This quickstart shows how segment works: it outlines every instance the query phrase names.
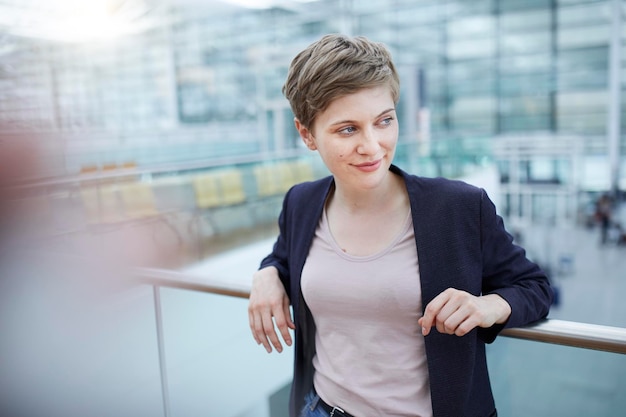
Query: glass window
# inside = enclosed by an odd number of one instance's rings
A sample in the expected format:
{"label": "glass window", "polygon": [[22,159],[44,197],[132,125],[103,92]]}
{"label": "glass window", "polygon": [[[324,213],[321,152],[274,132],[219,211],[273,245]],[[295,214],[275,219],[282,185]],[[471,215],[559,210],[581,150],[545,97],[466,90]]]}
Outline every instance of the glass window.
{"label": "glass window", "polygon": [[529,116],[506,116],[500,117],[500,131],[504,133],[507,132],[536,130],[546,130],[550,129],[550,118],[548,114],[543,115]]}
{"label": "glass window", "polygon": [[606,125],[607,117],[606,113],[590,114],[566,115],[557,113],[557,126],[559,131],[563,133],[588,134],[606,134]]}
{"label": "glass window", "polygon": [[606,69],[608,65],[608,57],[609,51],[607,45],[604,46],[588,48],[583,48],[572,50],[567,50],[559,51],[557,57],[557,67],[559,71],[570,71],[577,68],[589,68]]}
{"label": "glass window", "polygon": [[605,90],[601,90],[597,91],[569,92],[559,92],[557,95],[557,105],[560,114],[573,113],[580,113],[587,112],[589,113],[606,112],[608,103],[608,92]]}
{"label": "glass window", "polygon": [[531,10],[512,13],[503,13],[500,17],[500,30],[503,32],[525,32],[528,34],[528,29],[539,29],[549,30],[551,26],[551,13],[550,9],[539,9],[537,10]]}
{"label": "glass window", "polygon": [[591,3],[604,2],[608,0],[556,0],[558,4],[558,6],[565,6],[575,4]]}
{"label": "glass window", "polygon": [[459,19],[452,20],[447,23],[447,34],[450,40],[464,40],[470,38],[489,36],[495,35],[496,21],[493,15],[489,15],[487,16],[475,16]]}
{"label": "glass window", "polygon": [[552,65],[552,56],[547,53],[543,54],[534,54],[502,57],[499,61],[499,70],[501,74],[512,74],[532,72],[545,72],[550,70]]}
{"label": "glass window", "polygon": [[487,116],[492,115],[496,112],[497,104],[495,97],[460,97],[452,100],[450,107],[450,114],[455,117],[482,116]]}
{"label": "glass window", "polygon": [[604,90],[588,91],[558,92],[556,99],[557,111],[556,111],[558,127],[560,131],[567,132],[574,132],[587,133],[591,132],[600,133],[604,133],[606,126],[608,102],[608,93],[605,89]]}
{"label": "glass window", "polygon": [[486,74],[494,71],[494,65],[495,61],[492,59],[474,59],[476,60],[453,61],[448,64],[448,77],[452,80],[463,80],[472,79],[472,81]]}
{"label": "glass window", "polygon": [[[414,0],[406,1],[407,5],[398,5],[398,9],[401,9],[402,13],[395,13],[395,20],[398,25],[415,26],[417,24],[422,24],[439,22],[442,18],[445,6],[440,0],[428,3],[424,1],[416,2]],[[381,1],[377,1],[378,5],[380,6]]]}
{"label": "glass window", "polygon": [[545,52],[551,50],[551,33],[547,31],[543,31],[541,32],[510,34],[503,34],[500,38],[500,54],[505,56],[529,53]]}
{"label": "glass window", "polygon": [[563,26],[599,24],[607,25],[610,20],[610,5],[606,2],[597,2],[588,4],[566,7],[557,8],[557,20],[559,26]]}
{"label": "glass window", "polygon": [[395,37],[395,45],[397,45],[397,49],[394,53],[394,58],[404,57],[407,62],[415,61],[418,56],[423,61],[430,57],[434,60],[438,60],[444,44],[444,34],[441,26],[433,25],[414,25],[401,29],[401,36]]}
{"label": "glass window", "polygon": [[469,134],[490,134],[495,132],[496,128],[495,119],[493,116],[489,117],[469,117],[471,118],[453,116],[451,119],[451,123],[450,130],[461,132],[466,135]]}
{"label": "glass window", "polygon": [[563,49],[581,48],[585,47],[601,45],[606,45],[609,43],[610,35],[610,27],[607,25],[594,25],[596,26],[580,27],[560,27],[557,32],[557,42],[558,48]]}
{"label": "glass window", "polygon": [[445,6],[445,12],[447,17],[452,18],[458,16],[464,16],[480,14],[490,14],[493,12],[494,2],[499,0],[473,0],[471,1],[449,1]]}
{"label": "glass window", "polygon": [[606,70],[586,69],[581,69],[568,72],[563,72],[558,75],[557,80],[558,90],[565,91],[579,90],[582,88],[591,89],[606,88],[608,84],[608,74]]}
{"label": "glass window", "polygon": [[495,77],[491,74],[485,74],[484,76],[477,79],[471,79],[455,82],[450,82],[448,85],[449,94],[453,96],[469,96],[490,94],[494,94],[495,90]]}
{"label": "glass window", "polygon": [[500,10],[504,11],[517,10],[529,9],[538,8],[549,8],[551,5],[551,0],[499,0],[498,3]]}
{"label": "glass window", "polygon": [[548,73],[528,74],[502,75],[499,80],[499,90],[502,95],[517,95],[522,94],[526,95],[531,94],[544,93],[552,92],[554,88],[552,77],[552,75]]}
{"label": "glass window", "polygon": [[501,97],[500,102],[500,111],[502,115],[515,115],[519,116],[526,115],[548,114],[550,111],[550,98],[546,95],[541,96],[529,95],[523,95],[525,96],[509,97]]}
{"label": "glass window", "polygon": [[452,42],[448,43],[448,55],[449,59],[456,60],[468,59],[484,57],[490,57],[495,55],[496,47],[496,39],[492,37],[488,38],[485,38]]}

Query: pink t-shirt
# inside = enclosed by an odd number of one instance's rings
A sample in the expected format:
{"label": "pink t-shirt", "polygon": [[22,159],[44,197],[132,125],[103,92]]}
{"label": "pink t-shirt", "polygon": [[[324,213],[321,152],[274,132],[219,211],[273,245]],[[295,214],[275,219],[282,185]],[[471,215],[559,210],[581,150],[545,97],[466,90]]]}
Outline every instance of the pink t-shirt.
{"label": "pink t-shirt", "polygon": [[369,256],[352,256],[342,251],[332,236],[324,209],[303,270],[301,286],[305,300],[313,315],[317,330],[315,340],[316,346],[314,385],[321,398],[330,405],[342,407],[348,413],[359,416],[432,416],[429,380],[424,342],[417,320],[421,317],[421,291],[416,247],[410,212],[401,231],[386,249]]}

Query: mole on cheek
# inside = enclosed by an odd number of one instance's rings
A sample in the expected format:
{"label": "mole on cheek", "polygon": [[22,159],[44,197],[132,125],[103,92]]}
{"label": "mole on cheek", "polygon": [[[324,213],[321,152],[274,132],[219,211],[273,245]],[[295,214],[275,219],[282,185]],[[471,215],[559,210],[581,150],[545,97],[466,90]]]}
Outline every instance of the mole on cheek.
{"label": "mole on cheek", "polygon": [[342,158],[343,158],[343,154],[340,154],[339,157]]}

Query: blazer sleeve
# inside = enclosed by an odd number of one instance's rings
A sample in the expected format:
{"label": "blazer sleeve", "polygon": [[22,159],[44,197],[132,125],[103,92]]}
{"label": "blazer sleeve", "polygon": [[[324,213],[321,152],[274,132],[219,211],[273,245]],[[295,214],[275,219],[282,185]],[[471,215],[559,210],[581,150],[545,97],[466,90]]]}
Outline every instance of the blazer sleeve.
{"label": "blazer sleeve", "polygon": [[281,212],[278,219],[279,231],[278,237],[273,246],[272,252],[261,261],[260,269],[266,267],[273,266],[277,268],[281,280],[288,294],[291,294],[289,270],[289,238],[287,225],[288,209],[288,201],[291,194],[292,190],[289,190],[284,198]]}
{"label": "blazer sleeve", "polygon": [[511,314],[506,323],[479,330],[480,337],[487,343],[491,343],[503,328],[523,326],[546,317],[552,303],[553,293],[547,276],[537,265],[528,259],[523,248],[513,243],[513,238],[505,229],[502,218],[496,214],[496,208],[483,189],[481,192],[481,239],[483,262],[483,275],[482,294],[488,294],[495,293],[504,298],[511,307]]}

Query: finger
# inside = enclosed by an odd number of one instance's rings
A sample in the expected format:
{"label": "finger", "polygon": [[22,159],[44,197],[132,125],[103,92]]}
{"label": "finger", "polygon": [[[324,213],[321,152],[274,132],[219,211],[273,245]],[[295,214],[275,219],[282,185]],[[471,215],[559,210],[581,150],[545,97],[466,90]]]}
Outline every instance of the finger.
{"label": "finger", "polygon": [[266,331],[264,327],[262,315],[258,312],[254,317],[254,328],[255,340],[257,340],[258,344],[262,344],[268,353],[272,353],[272,348],[269,340],[268,339]]}
{"label": "finger", "polygon": [[[289,324],[288,324],[291,320],[289,316],[289,312],[287,309],[287,316],[285,316],[285,312],[283,308],[276,313],[273,319],[275,324],[274,328],[277,328],[281,336],[287,345],[291,347],[292,340],[291,342],[291,337],[289,333]],[[278,339],[278,334],[276,336]],[[276,349],[280,352],[280,350]]]}
{"label": "finger", "polygon": [[[282,345],[275,330],[274,320],[272,319],[272,315],[270,311],[268,311],[264,314],[262,314],[262,326],[264,330],[265,337],[267,337],[278,353],[282,352]],[[271,352],[271,346],[270,348],[267,353]]]}
{"label": "finger", "polygon": [[462,309],[460,308],[443,318],[440,324],[438,322],[438,330],[443,333],[450,334],[456,334],[459,327],[468,317],[467,313]]}
{"label": "finger", "polygon": [[250,310],[250,308],[248,312],[249,318],[249,324],[252,336],[257,344],[257,345],[261,344],[261,342],[256,332],[255,321],[254,314]]}
{"label": "finger", "polygon": [[421,327],[421,331],[423,336],[427,336],[430,332],[432,324],[433,323],[427,322],[423,317],[418,320],[418,322]]}
{"label": "finger", "polygon": [[455,297],[451,297],[445,305],[440,310],[435,320],[437,329],[440,333],[453,334],[458,326],[467,315],[464,311],[462,304],[458,304],[458,300],[455,299]]}
{"label": "finger", "polygon": [[436,315],[436,313],[430,312],[425,312],[424,316],[418,321],[420,323],[423,336],[427,336],[430,332],[432,327],[435,323]]}
{"label": "finger", "polygon": [[429,302],[425,308],[423,317],[419,320],[421,320],[420,324],[422,328],[422,333],[425,337],[429,334],[433,325],[436,325],[436,321],[439,314],[444,305],[446,304],[449,298],[449,292],[446,290],[438,295]]}
{"label": "finger", "polygon": [[283,298],[283,308],[285,316],[287,319],[287,323],[289,328],[295,330],[296,327],[291,316],[290,307],[290,302],[288,297]]}
{"label": "finger", "polygon": [[276,324],[286,345],[291,346],[292,344],[292,339],[290,334],[289,329],[294,329],[295,326],[292,320],[289,308],[289,301],[286,296],[283,300],[282,316],[276,316],[275,318]]}
{"label": "finger", "polygon": [[425,336],[429,334],[432,327],[436,318],[438,312],[438,308],[433,304],[431,306],[432,300],[427,306],[422,317],[417,321],[421,326],[422,330],[422,334]]}
{"label": "finger", "polygon": [[445,322],[446,333],[453,334],[460,336],[464,336],[475,328],[483,325],[484,319],[484,313],[479,309],[477,307],[474,299],[470,298],[455,311]]}
{"label": "finger", "polygon": [[263,327],[263,323],[261,309],[251,300],[248,308],[249,320],[252,335],[257,344],[262,344],[268,352],[271,352],[271,347],[265,335],[265,330]]}
{"label": "finger", "polygon": [[458,336],[463,336],[469,333],[478,326],[476,321],[473,316],[471,316],[458,325],[456,329],[454,334]]}

